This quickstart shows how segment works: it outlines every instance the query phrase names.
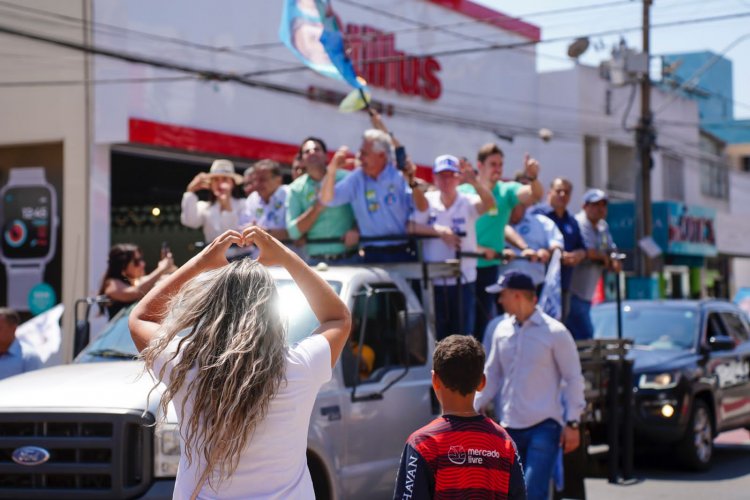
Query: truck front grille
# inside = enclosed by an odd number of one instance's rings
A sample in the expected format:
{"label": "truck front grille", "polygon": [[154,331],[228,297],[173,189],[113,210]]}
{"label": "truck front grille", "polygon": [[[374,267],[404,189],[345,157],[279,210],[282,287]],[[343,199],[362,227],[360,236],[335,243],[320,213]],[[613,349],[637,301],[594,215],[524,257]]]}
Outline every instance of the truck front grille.
{"label": "truck front grille", "polygon": [[[110,413],[0,413],[0,498],[25,499],[115,499],[130,498],[143,494],[152,480],[152,458],[153,434],[153,417],[142,418],[140,412],[115,411]],[[12,458],[14,450],[27,446],[41,447],[49,453],[49,460],[38,465],[22,465],[14,462]]]}

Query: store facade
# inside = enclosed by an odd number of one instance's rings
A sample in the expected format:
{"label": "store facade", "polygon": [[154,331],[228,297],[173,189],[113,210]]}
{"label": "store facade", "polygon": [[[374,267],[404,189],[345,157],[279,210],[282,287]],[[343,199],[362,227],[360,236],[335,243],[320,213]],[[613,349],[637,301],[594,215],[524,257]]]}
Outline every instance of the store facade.
{"label": "store facade", "polygon": [[[717,245],[716,214],[715,209],[670,201],[661,201],[652,203],[652,217],[653,239],[661,251],[661,256],[654,259],[657,277],[655,284],[658,296],[665,298],[702,298],[710,296],[717,296],[717,292],[723,290],[722,283],[726,283],[730,276],[715,262],[719,255]],[[615,242],[622,251],[631,258],[626,259],[625,277],[633,276],[633,256],[635,245],[634,227],[635,219],[635,207],[633,202],[621,202],[615,201],[610,203],[607,219]],[[626,291],[626,296],[633,297],[638,296],[641,290],[633,287]]]}

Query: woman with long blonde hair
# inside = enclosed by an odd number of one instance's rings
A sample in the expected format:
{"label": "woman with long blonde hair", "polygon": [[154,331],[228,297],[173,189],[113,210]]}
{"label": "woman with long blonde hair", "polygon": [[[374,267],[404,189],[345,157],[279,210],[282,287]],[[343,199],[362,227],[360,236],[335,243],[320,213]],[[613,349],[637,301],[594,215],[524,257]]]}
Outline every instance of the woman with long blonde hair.
{"label": "woman with long blonde hair", "polygon": [[[348,337],[351,321],[348,309],[329,285],[292,252],[263,230],[252,226],[243,232],[227,231],[218,237],[200,253],[150,291],[132,312],[129,323],[132,336],[149,370],[166,386],[160,402],[164,414],[170,401],[174,402],[180,427],[181,455],[173,498],[264,498],[303,499],[314,498],[313,486],[306,463],[307,431],[311,412],[319,387],[327,381]],[[320,324],[311,336],[290,347],[286,345],[284,324],[279,316],[275,283],[264,266],[283,265],[301,290]],[[228,264],[225,254],[231,244],[243,247],[255,244],[261,252],[257,260],[245,259]]]}

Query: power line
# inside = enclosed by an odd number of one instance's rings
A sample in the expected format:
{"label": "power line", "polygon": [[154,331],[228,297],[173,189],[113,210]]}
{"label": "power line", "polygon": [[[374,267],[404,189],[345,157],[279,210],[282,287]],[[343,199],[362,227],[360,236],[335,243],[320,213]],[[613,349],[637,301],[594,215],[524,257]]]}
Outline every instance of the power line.
{"label": "power line", "polygon": [[299,96],[307,96],[305,91],[281,85],[250,79],[238,74],[210,69],[199,68],[187,65],[109,49],[100,48],[85,44],[37,34],[0,25],[0,33],[16,36],[83,52],[89,54],[98,55],[132,63],[143,64],[163,69],[182,72],[194,75],[202,79],[233,82],[248,86],[266,89]]}
{"label": "power line", "polygon": [[[641,25],[627,28],[610,29],[587,34],[567,35],[534,41],[521,41],[502,44],[493,44],[483,47],[474,47],[424,53],[419,55],[420,58],[437,57],[443,57],[490,51],[516,49],[548,43],[554,43],[584,37],[588,38],[639,31],[643,30]],[[650,25],[652,29],[665,28],[710,22],[742,18],[750,16],[750,11],[738,13],[699,18],[687,19]],[[250,77],[262,76],[307,70],[308,66],[302,65],[293,67],[258,71],[246,73],[242,76]],[[360,63],[378,63],[395,62],[414,57],[413,55],[405,55],[401,56],[391,56],[361,60]]]}
{"label": "power line", "polygon": [[[141,31],[105,23],[92,21],[67,15],[31,7],[11,3],[4,0],[0,0],[0,7],[13,10],[20,11],[61,21],[65,23],[84,26],[103,34],[126,36],[133,35],[146,39],[174,44],[183,47],[228,55],[248,60],[263,60],[275,63],[288,63],[286,61],[254,54],[250,54],[228,47],[219,47],[174,37]],[[16,17],[25,18],[21,15],[15,14]],[[26,19],[34,19],[27,16]],[[43,21],[49,23],[53,21]]]}
{"label": "power line", "polygon": [[[186,73],[203,80],[210,80],[222,82],[232,82],[251,87],[278,92],[299,97],[307,97],[307,91],[283,85],[255,80],[233,73],[229,73],[211,69],[200,68],[178,63],[156,59],[135,54],[94,47],[86,44],[59,39],[43,35],[36,34],[0,25],[0,33],[16,36],[61,47],[132,63],[142,64],[162,69]],[[410,116],[414,116],[456,124],[490,132],[495,132],[499,130],[514,130],[518,134],[536,135],[536,130],[529,127],[522,127],[501,123],[469,119],[464,117],[417,109],[406,106],[394,106],[398,113]]]}
{"label": "power line", "polygon": [[[716,54],[699,68],[687,79],[681,83],[679,87],[673,90],[673,94],[671,98],[660,106],[654,113],[654,115],[658,114],[675,101],[680,96],[679,91],[686,89],[693,84],[697,84],[701,75],[702,75],[721,60],[722,56],[725,54],[735,46],[746,39],[750,38],[750,32],[744,34],[733,41],[724,49],[720,53]],[[707,91],[712,94],[715,92]]]}
{"label": "power line", "polygon": [[91,84],[95,85],[116,84],[139,83],[175,82],[186,81],[196,81],[200,79],[193,76],[177,76],[173,77],[166,77],[120,78],[85,80],[54,80],[6,81],[0,81],[0,88],[27,87],[56,86],[66,86]]}
{"label": "power line", "polygon": [[[430,25],[426,23],[421,23],[416,27],[391,30],[382,34],[398,34],[423,31],[428,30],[436,30],[483,23],[487,24],[491,24],[496,21],[523,21],[528,17],[536,17],[576,12],[587,10],[594,10],[628,4],[632,5],[632,0],[615,0],[617,1],[565,8],[539,11],[521,15],[522,16],[511,16],[500,13],[487,17],[473,19],[440,25]],[[275,42],[264,42],[257,44],[244,45],[236,48],[243,50],[262,49],[283,45],[277,41]],[[349,0],[336,0],[339,2],[363,8],[371,7]],[[379,35],[358,34],[362,38]],[[405,21],[418,22],[407,18],[403,17]],[[380,11],[383,13],[388,11]]]}

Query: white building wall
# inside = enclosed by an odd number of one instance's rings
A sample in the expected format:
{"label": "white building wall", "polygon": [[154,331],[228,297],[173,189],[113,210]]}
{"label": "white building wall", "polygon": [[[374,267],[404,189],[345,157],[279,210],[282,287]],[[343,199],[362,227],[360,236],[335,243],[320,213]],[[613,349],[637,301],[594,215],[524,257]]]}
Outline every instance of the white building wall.
{"label": "white building wall", "polygon": [[[64,304],[62,354],[64,360],[70,359],[72,351],[73,327],[73,305],[75,300],[86,295],[88,278],[88,206],[80,201],[88,197],[88,179],[87,122],[86,57],[79,52],[6,34],[0,34],[0,73],[4,82],[48,82],[40,85],[6,86],[0,90],[0,108],[3,117],[0,121],[0,146],[19,145],[50,142],[63,142],[63,198],[60,216],[62,224],[62,300]],[[46,36],[63,38],[83,43],[86,35],[81,25],[62,23],[6,8],[3,14],[3,23],[18,29]],[[73,1],[38,0],[31,2],[18,0],[12,3],[81,19],[90,5],[88,1]],[[63,85],[50,82],[70,82]]]}

